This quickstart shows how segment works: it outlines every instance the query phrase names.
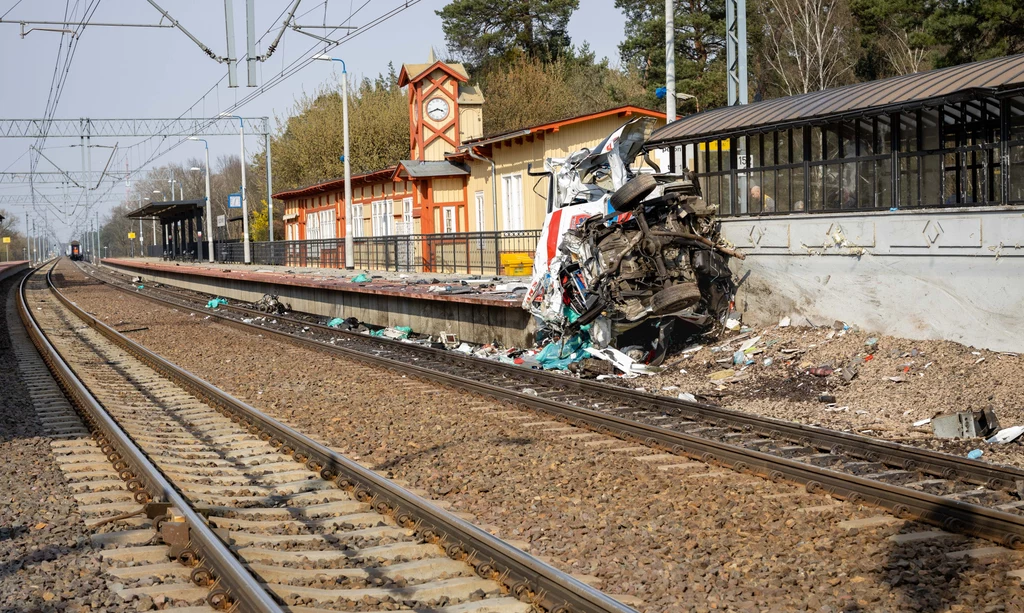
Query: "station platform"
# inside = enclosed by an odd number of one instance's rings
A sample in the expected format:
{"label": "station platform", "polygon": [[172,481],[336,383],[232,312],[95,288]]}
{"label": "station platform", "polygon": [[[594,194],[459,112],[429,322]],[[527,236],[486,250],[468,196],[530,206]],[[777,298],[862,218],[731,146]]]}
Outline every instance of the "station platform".
{"label": "station platform", "polygon": [[28,261],[13,261],[11,262],[4,262],[0,263],[0,281],[30,266]]}
{"label": "station platform", "polygon": [[371,280],[357,283],[351,280],[363,271],[355,270],[262,266],[214,263],[170,262],[155,258],[108,258],[101,261],[102,266],[143,277],[144,282],[151,281],[248,302],[259,300],[264,294],[273,294],[295,311],[331,318],[355,317],[362,322],[380,326],[410,326],[415,333],[437,335],[443,332],[454,333],[462,340],[477,343],[497,342],[508,347],[532,346],[533,342],[532,317],[520,307],[524,291],[507,291],[516,285],[525,287],[530,279],[523,277],[483,277],[468,275],[402,273],[378,271],[365,272]]}

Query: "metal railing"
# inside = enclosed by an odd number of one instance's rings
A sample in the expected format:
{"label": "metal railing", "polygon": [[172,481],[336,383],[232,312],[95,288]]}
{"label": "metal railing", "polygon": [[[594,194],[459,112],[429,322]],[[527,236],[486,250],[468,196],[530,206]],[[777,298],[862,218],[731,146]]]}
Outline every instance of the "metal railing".
{"label": "metal railing", "polygon": [[[520,231],[435,234],[417,234],[354,238],[354,268],[380,271],[486,274],[523,276],[531,274],[533,258],[541,230],[524,230]],[[343,238],[300,241],[254,242],[250,245],[252,264],[321,268],[345,268],[345,251]],[[218,262],[243,263],[243,244],[233,242],[220,242],[215,245],[215,257]]]}

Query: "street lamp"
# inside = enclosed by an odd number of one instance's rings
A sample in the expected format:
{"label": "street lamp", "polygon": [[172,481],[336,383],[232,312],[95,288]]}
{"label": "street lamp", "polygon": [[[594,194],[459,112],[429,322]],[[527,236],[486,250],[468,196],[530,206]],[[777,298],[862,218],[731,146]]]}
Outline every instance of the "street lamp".
{"label": "street lamp", "polygon": [[313,59],[328,61],[336,61],[342,64],[343,131],[344,147],[343,161],[344,165],[345,207],[345,235],[344,239],[345,251],[345,269],[354,269],[354,250],[351,190],[351,180],[349,154],[348,90],[347,73],[345,61],[326,54],[317,54]]}
{"label": "street lamp", "polygon": [[247,203],[246,180],[246,165],[244,145],[244,120],[239,116],[226,113],[221,113],[218,117],[229,117],[238,119],[240,127],[241,167],[241,178],[242,180],[241,191],[243,226],[243,246],[244,264],[251,264],[248,210]]}
{"label": "street lamp", "polygon": [[689,100],[693,99],[696,105],[696,110],[698,113],[701,112],[699,100],[697,96],[689,94],[683,93],[676,93],[677,100],[682,101]]}
{"label": "street lamp", "polygon": [[[206,199],[206,227],[208,242],[208,258],[210,263],[214,263],[214,250],[212,226],[212,211],[210,197],[209,147],[208,149],[208,142],[204,139],[190,135],[189,140],[203,142],[205,150],[205,164],[206,170],[205,175]],[[189,170],[195,171],[199,171],[199,167],[193,167]]]}

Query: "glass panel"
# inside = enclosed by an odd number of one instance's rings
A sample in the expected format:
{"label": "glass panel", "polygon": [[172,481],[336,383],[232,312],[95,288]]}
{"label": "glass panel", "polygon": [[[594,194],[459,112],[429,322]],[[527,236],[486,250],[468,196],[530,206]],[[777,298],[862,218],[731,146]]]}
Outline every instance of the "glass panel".
{"label": "glass panel", "polygon": [[1008,201],[1013,202],[1017,202],[1024,201],[1024,146],[1014,146],[1009,147],[1010,169],[1010,179],[1009,192],[1007,196]]}
{"label": "glass panel", "polygon": [[776,156],[775,149],[777,145],[778,136],[779,132],[772,132],[763,135],[763,166],[772,166],[776,165]]}
{"label": "glass panel", "polygon": [[777,147],[777,164],[784,165],[791,163],[790,151],[790,147],[789,143],[791,134],[789,130],[775,132]]}
{"label": "glass panel", "polygon": [[736,214],[732,200],[731,187],[732,175],[721,175],[721,197],[723,210],[730,211],[731,214]]}
{"label": "glass panel", "polygon": [[941,157],[938,155],[928,155],[922,157],[922,205],[937,205],[942,204],[940,197],[940,163]]}
{"label": "glass panel", "polygon": [[964,154],[965,167],[962,176],[964,197],[963,204],[972,204],[978,202],[978,194],[980,190],[978,171],[978,166],[975,162],[975,158],[977,153],[972,151]]}
{"label": "glass panel", "polygon": [[842,208],[843,199],[842,186],[842,165],[836,164],[824,166],[824,197],[825,209],[830,210],[838,210]]}
{"label": "glass panel", "polygon": [[804,169],[800,167],[791,170],[791,178],[792,212],[802,212],[805,210],[804,193]]}
{"label": "glass panel", "polygon": [[777,209],[777,201],[778,195],[775,182],[775,171],[768,170],[763,173],[762,182],[762,191],[763,211],[766,213],[774,213]]}
{"label": "glass panel", "polygon": [[916,112],[911,111],[906,113],[900,113],[900,130],[899,139],[901,152],[911,152],[917,150],[917,125]]}
{"label": "glass panel", "polygon": [[721,163],[720,170],[733,170],[732,153],[738,140],[734,138],[734,139],[727,139],[720,141],[719,145],[722,149],[721,156]]}
{"label": "glass panel", "polygon": [[1024,140],[1024,97],[1018,96],[1008,100],[1009,110],[1010,115],[1009,119],[1010,133],[1010,140]]}
{"label": "glass panel", "polygon": [[1001,168],[999,162],[999,153],[997,149],[989,149],[986,152],[989,157],[989,201],[997,204],[1001,202],[1002,190],[1002,177]]}
{"label": "glass panel", "polygon": [[857,194],[858,208],[865,209],[874,208],[874,162],[868,161],[858,163]]}
{"label": "glass panel", "polygon": [[750,162],[750,168],[756,168],[764,165],[761,150],[761,144],[762,138],[760,134],[747,137],[747,149],[746,153]]}
{"label": "glass panel", "polygon": [[708,172],[717,172],[720,168],[718,141],[712,141],[707,144],[709,159]]}
{"label": "glass panel", "polygon": [[792,131],[792,155],[791,157],[792,163],[799,163],[804,161],[804,136],[805,128],[797,128]]}
{"label": "glass panel", "polygon": [[759,214],[763,209],[763,203],[765,194],[762,188],[762,172],[758,171],[747,173],[749,190],[748,203],[748,212],[752,214]]}
{"label": "glass panel", "polygon": [[874,120],[870,119],[860,119],[858,122],[858,131],[857,135],[858,149],[857,156],[869,156],[875,154]]}
{"label": "glass panel", "polygon": [[914,207],[919,205],[918,192],[918,182],[919,178],[918,169],[918,157],[904,157],[900,159],[900,192],[899,205],[901,208]]}
{"label": "glass panel", "polygon": [[814,166],[809,169],[810,206],[809,211],[819,211],[824,209],[824,205],[823,170],[823,166]]}
{"label": "glass panel", "polygon": [[854,161],[837,167],[842,172],[840,189],[839,208],[844,210],[857,208],[857,198],[856,194],[857,182],[857,165]]}
{"label": "glass panel", "polygon": [[790,179],[791,169],[784,169],[778,171],[776,175],[777,181],[775,196],[775,208],[777,212],[788,212],[792,210],[792,205],[793,199],[790,192]]}
{"label": "glass panel", "polygon": [[839,134],[835,125],[829,126],[825,133],[825,153],[826,159],[838,159],[839,155]]}
{"label": "glass panel", "polygon": [[891,153],[891,133],[890,118],[887,116],[880,116],[876,118],[877,128],[877,146],[876,150],[880,154],[886,154]]}
{"label": "glass panel", "polygon": [[920,117],[922,136],[922,150],[934,150],[938,149],[940,144],[939,113],[938,109],[922,109],[920,113]]}
{"label": "glass panel", "polygon": [[890,193],[891,193],[891,164],[890,160],[875,160],[875,177],[874,204],[874,208],[890,208],[892,205]]}
{"label": "glass panel", "polygon": [[848,122],[843,122],[839,127],[839,131],[842,143],[841,157],[850,158],[856,157],[857,153],[856,130],[856,124],[853,120]]}
{"label": "glass panel", "polygon": [[811,127],[811,161],[819,161],[823,159],[822,154],[822,142],[823,136],[821,127]]}
{"label": "glass panel", "polygon": [[[712,205],[721,205],[719,194],[719,189],[718,185],[719,181],[719,176],[710,176],[706,178],[706,195],[708,203]],[[720,207],[720,211],[726,212]]]}

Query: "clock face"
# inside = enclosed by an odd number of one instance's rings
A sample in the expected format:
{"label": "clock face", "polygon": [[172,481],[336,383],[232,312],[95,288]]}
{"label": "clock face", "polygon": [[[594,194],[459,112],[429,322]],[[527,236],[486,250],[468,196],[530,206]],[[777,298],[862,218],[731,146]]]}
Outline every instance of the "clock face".
{"label": "clock face", "polygon": [[449,113],[449,104],[444,98],[433,98],[426,103],[426,113],[433,121],[440,121],[446,118]]}

